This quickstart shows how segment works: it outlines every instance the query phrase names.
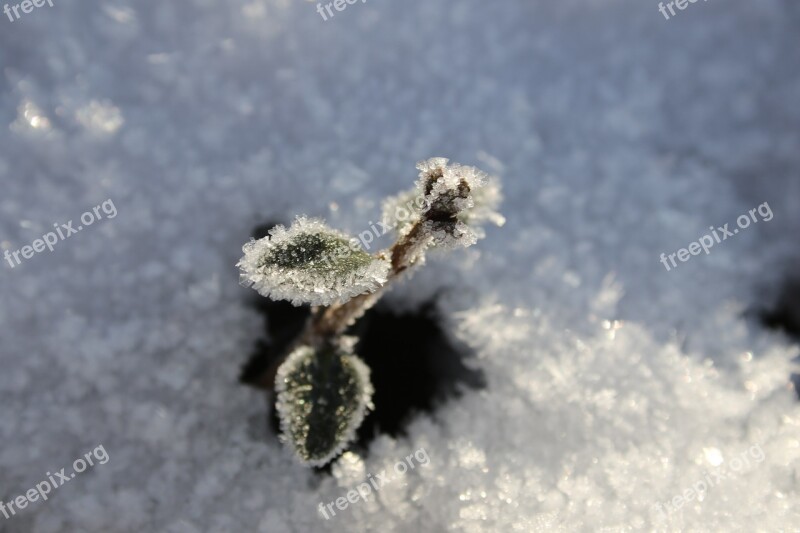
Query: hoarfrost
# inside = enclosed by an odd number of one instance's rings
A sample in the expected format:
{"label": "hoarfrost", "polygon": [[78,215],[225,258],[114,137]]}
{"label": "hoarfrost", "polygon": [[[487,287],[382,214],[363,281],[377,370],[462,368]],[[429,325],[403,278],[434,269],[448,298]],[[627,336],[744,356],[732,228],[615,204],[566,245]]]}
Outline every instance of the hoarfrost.
{"label": "hoarfrost", "polygon": [[382,219],[385,224],[394,228],[401,237],[407,235],[415,224],[425,219],[420,237],[430,239],[433,246],[444,250],[472,245],[485,236],[482,225],[487,222],[501,227],[506,221],[496,210],[502,199],[499,180],[474,167],[454,163],[448,165],[449,159],[441,157],[434,157],[417,163],[419,177],[415,187],[389,198],[384,202]]}
{"label": "hoarfrost", "polygon": [[345,234],[330,228],[321,220],[299,216],[288,230],[280,224],[271,230],[269,236],[246,243],[243,248],[244,255],[237,265],[241,271],[241,284],[251,286],[264,296],[274,299],[284,299],[294,304],[329,305],[336,302],[344,302],[356,295],[375,291],[386,282],[389,264],[383,257],[375,257],[357,248],[352,239]]}
{"label": "hoarfrost", "polygon": [[281,424],[281,439],[292,448],[296,456],[302,463],[314,466],[322,466],[341,453],[354,436],[368,410],[372,408],[371,398],[373,393],[369,369],[352,351],[355,338],[344,338],[339,345],[315,349],[308,346],[302,346],[293,351],[281,366],[276,377],[276,390],[278,394],[276,405]]}

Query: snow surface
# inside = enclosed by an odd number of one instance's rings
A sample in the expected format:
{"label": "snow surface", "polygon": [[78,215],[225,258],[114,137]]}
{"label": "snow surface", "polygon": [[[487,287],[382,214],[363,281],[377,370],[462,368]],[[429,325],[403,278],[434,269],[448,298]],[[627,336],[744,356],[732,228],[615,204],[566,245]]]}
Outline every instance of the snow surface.
{"label": "snow surface", "polygon": [[[798,272],[800,124],[799,5],[796,0],[698,2],[666,22],[652,0],[367,1],[323,21],[312,3],[293,1],[57,1],[0,24],[0,165],[0,247],[14,251],[109,198],[119,213],[0,273],[0,500],[7,502],[101,443],[111,457],[0,524],[2,532],[39,532],[574,531],[797,531],[800,520],[800,403],[788,383],[798,345],[752,320],[750,311],[773,301],[786,272]],[[252,291],[239,286],[236,263],[254,225],[304,213],[356,234],[380,219],[380,200],[413,184],[416,160],[441,155],[503,177],[506,223],[473,248],[431,262],[391,297],[397,307],[411,307],[446,286],[454,295],[440,302],[449,332],[475,346],[489,385],[414,420],[405,439],[377,438],[365,457],[346,454],[325,477],[299,466],[266,428],[264,395],[236,383],[239,369],[262,331],[261,317],[246,303]],[[673,252],[767,200],[775,215],[667,273],[658,260],[660,254]],[[326,521],[315,510],[422,447],[430,461]],[[727,478],[664,519],[652,506],[669,501],[756,445],[764,460]]]}

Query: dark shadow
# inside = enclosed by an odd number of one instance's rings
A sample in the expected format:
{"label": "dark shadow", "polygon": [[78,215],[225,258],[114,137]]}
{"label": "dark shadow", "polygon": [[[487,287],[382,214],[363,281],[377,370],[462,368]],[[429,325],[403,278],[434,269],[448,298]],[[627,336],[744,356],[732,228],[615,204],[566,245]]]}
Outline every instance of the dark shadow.
{"label": "dark shadow", "polygon": [[[432,300],[413,312],[397,314],[386,305],[381,305],[369,311],[346,333],[360,337],[355,350],[370,368],[372,384],[375,390],[373,401],[375,408],[366,418],[359,430],[357,440],[351,447],[366,451],[369,443],[381,433],[395,437],[403,435],[406,427],[417,413],[433,413],[436,407],[449,399],[459,397],[465,390],[485,388],[486,384],[484,373],[465,366],[464,359],[473,355],[466,346],[453,344],[442,330],[436,315],[435,306]],[[274,379],[274,373],[269,371],[300,332],[309,314],[309,307],[295,307],[285,302],[275,302],[261,297],[255,308],[264,315],[268,338],[257,341],[253,351],[241,374],[241,383],[267,390],[273,387],[267,380]],[[268,423],[275,435],[279,432],[278,418],[272,403]]]}
{"label": "dark shadow", "polygon": [[396,314],[386,305],[381,305],[369,311],[349,332],[360,338],[356,350],[370,368],[375,393],[373,399],[375,410],[366,418],[359,431],[358,445],[366,446],[376,435],[385,433],[394,437],[405,434],[404,429],[416,413],[431,413],[444,401],[457,397],[466,389],[478,389],[487,386],[483,372],[466,367],[464,359],[473,355],[466,346],[453,344],[441,328],[434,301],[429,301],[419,309],[408,313]]}
{"label": "dark shadow", "polygon": [[[758,314],[760,320],[766,327],[783,332],[800,343],[800,279],[789,279],[784,284],[776,303],[771,309],[763,310]],[[789,377],[800,400],[800,374],[794,373]]]}
{"label": "dark shadow", "polygon": [[270,369],[278,360],[284,356],[291,343],[295,340],[302,331],[310,313],[309,305],[297,307],[285,301],[274,301],[256,294],[249,305],[258,311],[264,318],[264,328],[267,334],[266,338],[257,340],[249,358],[243,367],[240,376],[240,382],[258,388],[268,390],[272,388],[272,383],[264,380],[275,377],[268,375]]}

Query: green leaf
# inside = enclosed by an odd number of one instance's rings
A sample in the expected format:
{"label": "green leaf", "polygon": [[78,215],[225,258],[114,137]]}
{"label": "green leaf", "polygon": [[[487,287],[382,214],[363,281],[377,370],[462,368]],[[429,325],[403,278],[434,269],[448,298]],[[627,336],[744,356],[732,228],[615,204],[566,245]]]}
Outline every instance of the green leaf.
{"label": "green leaf", "polygon": [[324,465],[339,454],[353,438],[368,410],[372,408],[371,399],[373,391],[369,378],[369,370],[363,362],[350,351],[352,339],[347,337],[339,346],[329,346],[316,350],[308,346],[302,346],[294,351],[281,366],[276,377],[277,409],[281,423],[282,439],[290,445],[301,463],[317,466]]}
{"label": "green leaf", "polygon": [[374,258],[363,250],[352,249],[346,239],[336,234],[320,231],[316,233],[309,232],[299,233],[289,240],[278,243],[260,258],[259,268],[269,268],[274,267],[288,269],[322,272],[330,271],[345,274],[351,271],[370,264]]}
{"label": "green leaf", "polygon": [[299,217],[289,229],[279,225],[272,229],[269,236],[257,241],[253,240],[243,247],[244,255],[238,264],[241,270],[242,283],[255,289],[262,295],[275,299],[284,299],[296,304],[329,305],[335,302],[344,302],[357,295],[375,291],[386,282],[390,264],[386,259],[370,255],[353,244],[356,240],[326,226],[322,220]]}

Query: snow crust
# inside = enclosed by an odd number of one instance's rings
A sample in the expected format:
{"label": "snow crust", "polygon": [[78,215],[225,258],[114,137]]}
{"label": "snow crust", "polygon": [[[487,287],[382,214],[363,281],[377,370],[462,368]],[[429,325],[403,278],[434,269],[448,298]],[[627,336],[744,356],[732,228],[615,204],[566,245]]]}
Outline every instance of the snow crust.
{"label": "snow crust", "polygon": [[[101,443],[111,458],[0,524],[3,533],[119,532],[504,531],[796,531],[800,516],[800,405],[789,383],[798,344],[757,324],[751,311],[774,300],[784,275],[798,272],[800,126],[799,7],[795,0],[705,2],[665,22],[654,2],[626,0],[365,2],[323,22],[312,3],[283,0],[89,1],[56,3],[0,27],[0,247],[14,251],[110,197],[120,214],[85,230],[13,268],[3,261],[0,283],[0,500],[7,502]],[[414,183],[413,162],[439,154],[502,177],[506,224],[466,251],[434,259],[389,296],[397,309],[411,308],[435,294],[449,294],[439,302],[449,331],[475,348],[488,385],[412,420],[406,438],[377,437],[366,454],[347,453],[322,477],[295,463],[266,426],[264,395],[237,384],[238,372],[263,328],[233,267],[253,226],[306,213],[355,234],[371,229],[385,197]],[[775,216],[667,273],[657,260],[767,200]],[[319,502],[329,502],[422,447],[430,456],[429,466],[411,471],[327,521],[316,512]],[[654,507],[674,499],[722,468],[726,477],[672,513]],[[732,460],[758,445],[764,460],[733,472]]]}

